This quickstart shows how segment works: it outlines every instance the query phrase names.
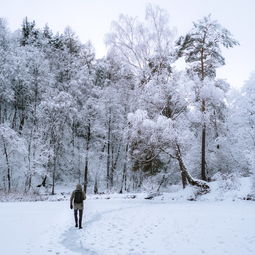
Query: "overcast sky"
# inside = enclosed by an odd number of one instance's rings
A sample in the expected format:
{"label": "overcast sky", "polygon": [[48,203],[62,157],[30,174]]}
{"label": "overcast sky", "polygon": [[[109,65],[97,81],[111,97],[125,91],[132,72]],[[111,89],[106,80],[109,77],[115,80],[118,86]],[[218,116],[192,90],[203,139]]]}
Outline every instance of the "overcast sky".
{"label": "overcast sky", "polygon": [[105,55],[104,37],[106,33],[110,31],[111,21],[117,20],[120,13],[136,16],[141,20],[144,19],[146,3],[150,2],[162,8],[167,10],[170,16],[170,26],[177,28],[178,35],[185,34],[192,26],[192,22],[208,14],[212,14],[212,18],[218,20],[220,24],[230,30],[234,37],[239,41],[240,45],[234,48],[222,51],[226,61],[226,65],[218,70],[217,77],[226,79],[232,86],[237,87],[242,86],[243,82],[248,79],[251,72],[255,70],[255,0],[150,0],[64,0],[0,0],[0,17],[6,18],[10,29],[13,31],[21,26],[23,18],[27,16],[29,20],[35,20],[37,25],[41,28],[47,23],[54,32],[63,32],[66,26],[70,26],[76,33],[82,42],[91,40],[96,50],[97,57],[101,57]]}

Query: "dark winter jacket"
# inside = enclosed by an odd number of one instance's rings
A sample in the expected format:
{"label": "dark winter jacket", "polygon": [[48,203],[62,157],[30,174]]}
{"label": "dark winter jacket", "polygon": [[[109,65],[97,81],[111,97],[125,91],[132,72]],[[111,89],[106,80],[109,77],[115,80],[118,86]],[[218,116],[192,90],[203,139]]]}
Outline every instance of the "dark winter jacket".
{"label": "dark winter jacket", "polygon": [[86,199],[86,195],[85,194],[82,190],[82,186],[79,184],[77,184],[76,189],[72,192],[70,200],[70,206],[74,206],[73,207],[76,211],[77,209],[82,210],[84,206],[83,207],[83,201],[82,202],[82,203],[74,203],[75,193],[77,191],[81,191],[82,193],[83,199],[84,201]]}

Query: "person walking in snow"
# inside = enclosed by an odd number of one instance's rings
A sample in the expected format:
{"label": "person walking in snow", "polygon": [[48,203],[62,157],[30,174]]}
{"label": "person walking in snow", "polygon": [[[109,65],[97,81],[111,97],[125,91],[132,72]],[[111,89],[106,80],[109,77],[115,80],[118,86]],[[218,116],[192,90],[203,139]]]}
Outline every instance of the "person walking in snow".
{"label": "person walking in snow", "polygon": [[[82,188],[81,184],[77,184],[76,187],[76,189],[72,192],[70,200],[70,208],[75,210],[74,211],[75,227],[78,227],[78,222],[79,224],[79,229],[82,229],[82,225],[83,209],[84,208],[83,201],[87,198],[83,190],[82,192]],[[79,212],[79,222],[78,219],[78,210]]]}

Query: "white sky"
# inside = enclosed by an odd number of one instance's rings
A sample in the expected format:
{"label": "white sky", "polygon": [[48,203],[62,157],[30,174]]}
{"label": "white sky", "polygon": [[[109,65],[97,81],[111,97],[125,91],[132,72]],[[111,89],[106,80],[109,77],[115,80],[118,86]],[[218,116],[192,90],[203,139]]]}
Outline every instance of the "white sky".
{"label": "white sky", "polygon": [[226,79],[232,86],[237,87],[242,86],[243,82],[248,79],[251,72],[255,70],[255,35],[254,31],[255,23],[255,0],[0,0],[0,16],[7,19],[9,26],[12,31],[20,27],[25,16],[30,20],[35,20],[38,27],[42,28],[47,23],[54,32],[63,32],[66,26],[70,26],[77,34],[82,42],[91,40],[96,50],[97,57],[102,57],[106,51],[104,44],[104,37],[106,33],[110,31],[111,21],[117,20],[120,13],[127,14],[131,16],[138,16],[140,20],[144,19],[146,3],[150,2],[157,5],[162,8],[167,10],[170,16],[170,26],[177,28],[178,35],[183,34],[192,27],[192,22],[202,17],[211,13],[213,19],[217,19],[219,23],[229,29],[236,39],[239,41],[240,45],[228,50],[224,50],[223,54],[226,60],[226,65],[218,70],[217,77]]}

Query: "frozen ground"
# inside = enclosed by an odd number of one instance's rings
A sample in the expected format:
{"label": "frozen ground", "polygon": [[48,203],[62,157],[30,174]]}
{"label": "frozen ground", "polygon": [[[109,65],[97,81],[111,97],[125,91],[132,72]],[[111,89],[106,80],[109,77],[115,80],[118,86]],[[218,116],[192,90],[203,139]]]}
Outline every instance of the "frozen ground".
{"label": "frozen ground", "polygon": [[84,223],[84,230],[75,229],[73,225],[73,211],[70,210],[68,201],[54,202],[7,202],[0,203],[0,254],[7,255],[29,255],[73,254],[123,255],[154,254],[163,255],[184,254],[195,255],[203,254],[210,255],[220,255],[224,254],[235,255],[246,255],[255,254],[255,202],[249,201],[225,201],[217,202],[199,201],[195,202],[187,201],[155,201],[140,199],[113,198],[109,199],[97,199],[90,197],[86,202],[86,207]]}

